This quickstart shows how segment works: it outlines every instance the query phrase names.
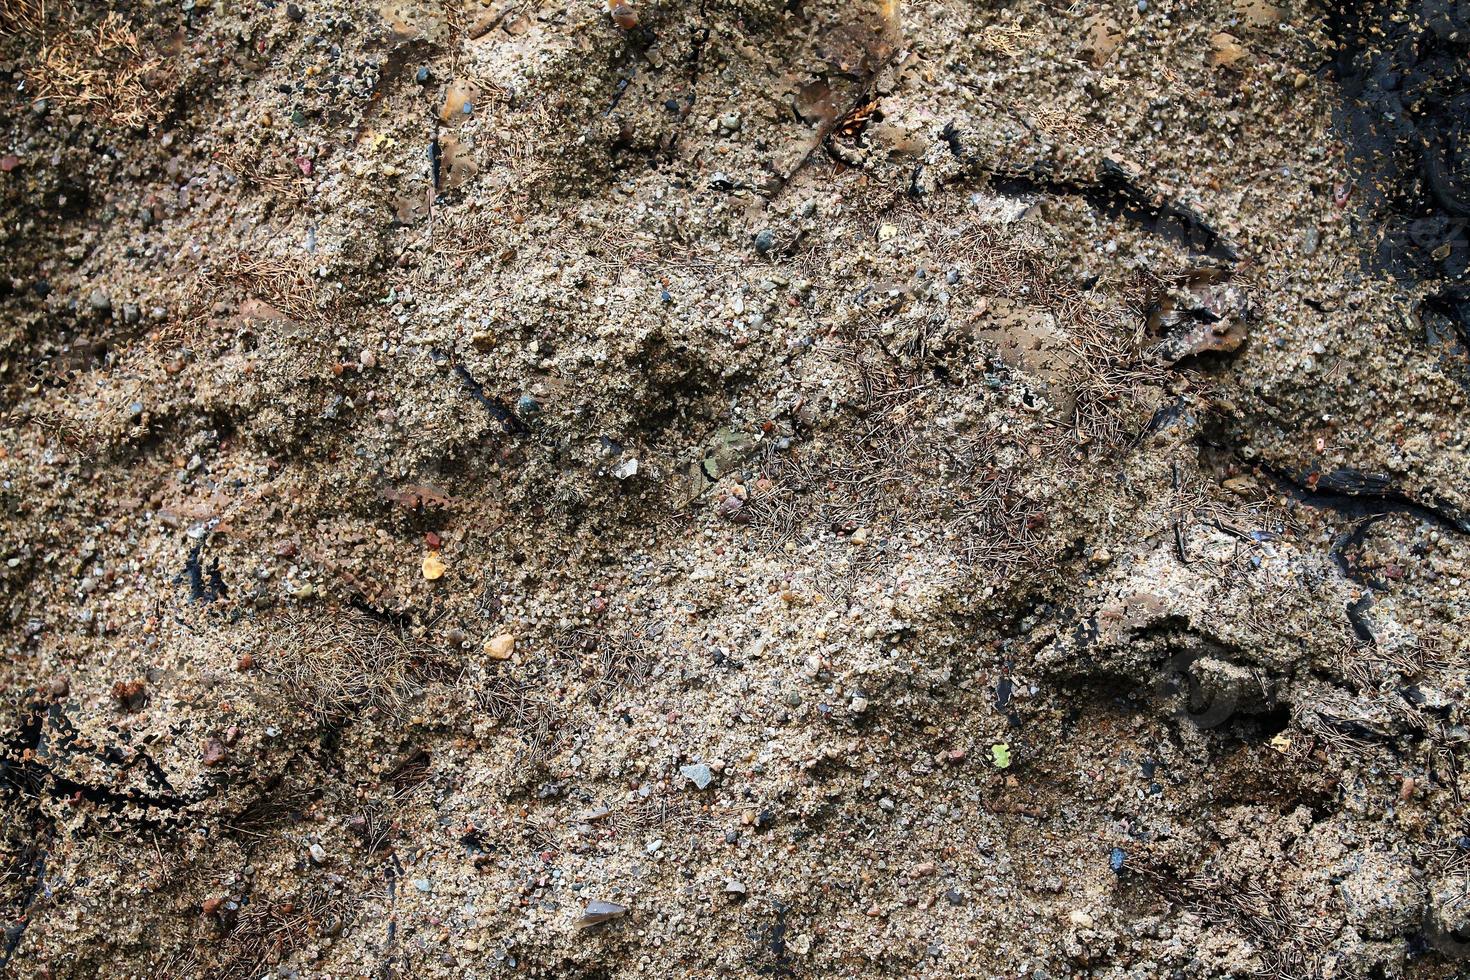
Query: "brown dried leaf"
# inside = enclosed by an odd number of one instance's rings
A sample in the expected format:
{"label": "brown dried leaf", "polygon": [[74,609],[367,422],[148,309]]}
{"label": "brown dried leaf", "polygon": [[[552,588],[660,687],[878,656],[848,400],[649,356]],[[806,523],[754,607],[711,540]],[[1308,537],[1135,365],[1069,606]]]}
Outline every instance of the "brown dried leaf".
{"label": "brown dried leaf", "polygon": [[1247,52],[1244,46],[1240,44],[1239,40],[1229,33],[1221,32],[1214,35],[1211,39],[1212,51],[1207,57],[1207,64],[1212,67],[1230,67],[1235,65],[1246,57]]}
{"label": "brown dried leaf", "polygon": [[398,488],[387,487],[383,489],[382,494],[385,500],[397,504],[407,510],[413,511],[421,507],[433,506],[447,508],[453,505],[454,499],[430,483],[408,484]]}

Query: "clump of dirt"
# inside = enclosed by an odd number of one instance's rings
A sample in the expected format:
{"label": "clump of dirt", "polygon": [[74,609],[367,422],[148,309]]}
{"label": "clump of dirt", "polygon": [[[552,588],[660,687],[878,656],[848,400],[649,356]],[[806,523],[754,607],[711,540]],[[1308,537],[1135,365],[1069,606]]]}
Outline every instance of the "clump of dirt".
{"label": "clump of dirt", "polygon": [[5,218],[0,263],[0,560],[1,971],[16,976],[829,976],[1454,977],[1470,948],[1470,847],[1463,794],[1470,518],[1466,440],[1466,18],[1462,4],[1397,0],[1335,8],[1249,0],[1087,6],[778,2],[225,2],[97,6],[11,1],[0,14],[0,180]]}

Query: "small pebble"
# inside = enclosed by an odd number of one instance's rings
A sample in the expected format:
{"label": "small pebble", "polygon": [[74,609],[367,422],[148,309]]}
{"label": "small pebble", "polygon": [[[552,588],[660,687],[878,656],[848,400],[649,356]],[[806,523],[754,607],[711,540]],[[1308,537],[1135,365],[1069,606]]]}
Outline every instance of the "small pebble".
{"label": "small pebble", "polygon": [[713,777],[712,770],[708,765],[701,763],[681,767],[680,773],[694,783],[697,789],[703,790],[711,784]]}
{"label": "small pebble", "polygon": [[584,929],[627,915],[628,907],[615,903],[598,900],[591,900],[586,907],[582,915],[577,921],[576,926]]}
{"label": "small pebble", "polygon": [[639,25],[639,17],[636,11],[629,3],[619,2],[611,8],[611,16],[614,22],[620,29],[631,30]]}

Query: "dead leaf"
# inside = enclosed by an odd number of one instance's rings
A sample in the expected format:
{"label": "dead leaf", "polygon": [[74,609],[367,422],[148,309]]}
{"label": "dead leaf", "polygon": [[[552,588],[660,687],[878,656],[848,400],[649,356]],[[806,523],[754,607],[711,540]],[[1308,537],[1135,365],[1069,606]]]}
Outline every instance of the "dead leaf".
{"label": "dead leaf", "polygon": [[410,511],[429,506],[449,508],[454,502],[453,498],[432,484],[421,483],[419,484],[408,484],[398,488],[383,488],[382,493],[385,500],[396,504]]}
{"label": "dead leaf", "polygon": [[1283,17],[1283,12],[1280,8],[1266,0],[1235,0],[1234,8],[1237,14],[1251,26],[1260,28],[1273,26],[1281,21]]}
{"label": "dead leaf", "polygon": [[1221,32],[1214,35],[1211,39],[1212,50],[1206,61],[1212,67],[1232,67],[1246,57],[1247,51],[1232,34]]}
{"label": "dead leaf", "polygon": [[1090,54],[1093,67],[1101,67],[1111,59],[1124,37],[1122,30],[1114,21],[1103,15],[1096,15],[1088,20],[1088,34],[1083,50]]}
{"label": "dead leaf", "polygon": [[441,122],[449,123],[464,118],[466,104],[473,106],[480,96],[480,89],[471,82],[463,79],[456,79],[448,86],[444,103],[440,111]]}
{"label": "dead leaf", "polygon": [[469,149],[459,140],[451,136],[440,140],[441,158],[441,173],[440,188],[444,191],[451,191],[461,186],[478,173],[478,167]]}

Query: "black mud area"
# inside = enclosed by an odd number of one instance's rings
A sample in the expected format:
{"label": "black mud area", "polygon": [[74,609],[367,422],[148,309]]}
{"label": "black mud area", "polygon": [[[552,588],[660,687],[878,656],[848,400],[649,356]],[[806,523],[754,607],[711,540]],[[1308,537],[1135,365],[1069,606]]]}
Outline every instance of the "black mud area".
{"label": "black mud area", "polygon": [[1428,311],[1452,321],[1463,345],[1470,329],[1470,4],[1460,0],[1420,0],[1416,2],[1375,2],[1342,4],[1331,9],[1332,38],[1336,45],[1330,70],[1342,93],[1340,127],[1358,173],[1339,193],[1359,196],[1376,241],[1372,253],[1376,266],[1409,282],[1424,282],[1429,288]]}

